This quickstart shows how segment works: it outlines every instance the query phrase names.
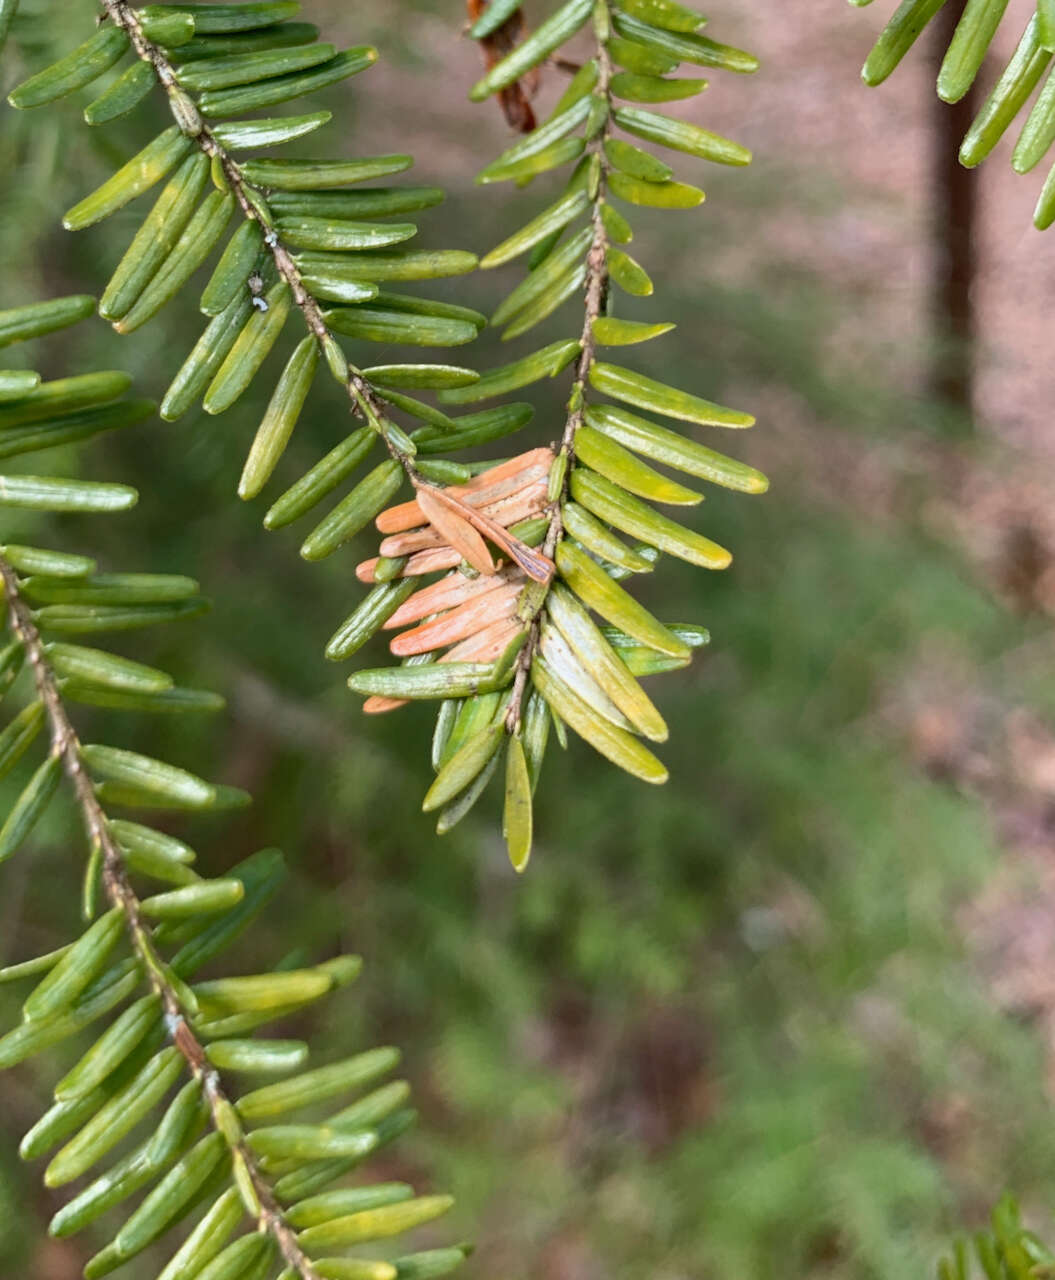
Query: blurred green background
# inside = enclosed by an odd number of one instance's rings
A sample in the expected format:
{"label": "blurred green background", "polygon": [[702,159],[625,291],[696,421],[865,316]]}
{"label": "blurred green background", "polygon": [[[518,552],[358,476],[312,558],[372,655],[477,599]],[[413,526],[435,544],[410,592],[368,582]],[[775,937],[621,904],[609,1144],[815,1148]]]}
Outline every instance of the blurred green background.
{"label": "blurred green background", "polygon": [[[650,375],[758,412],[759,428],[729,445],[773,477],[765,499],[709,492],[698,524],[737,554],[722,576],[667,563],[642,592],[659,616],[705,623],[712,649],[653,688],[671,727],[669,785],[651,790],[618,774],[580,742],[550,753],[540,789],[535,855],[523,880],[508,869],[493,795],[443,841],[418,809],[429,776],[427,709],[368,721],[320,650],[362,593],[351,572],[369,538],[314,567],[298,559],[298,530],[263,532],[264,503],[238,503],[234,487],[273,375],[227,416],[153,424],[35,464],[138,485],[142,503],[126,516],[48,525],[28,516],[13,533],[98,555],[103,567],[192,572],[216,603],[211,617],[118,645],[228,696],[229,712],[208,722],[158,724],[83,716],[84,734],[150,750],[255,793],[248,814],[181,825],[215,873],[261,845],[281,845],[293,868],[288,893],[246,945],[251,958],[352,948],[368,961],[357,990],[299,1025],[332,1054],[389,1039],[403,1045],[423,1122],[370,1166],[376,1177],[407,1177],[457,1195],[453,1235],[478,1241],[465,1274],[485,1280],[899,1280],[924,1273],[958,1224],[978,1224],[1006,1184],[1045,1231],[1055,1195],[1048,1056],[1055,996],[1042,964],[1051,927],[1052,723],[1055,695],[1046,609],[1005,590],[1017,565],[980,556],[965,532],[975,477],[995,483],[1031,461],[1030,444],[983,420],[973,440],[918,391],[928,326],[920,283],[926,214],[913,181],[925,122],[862,184],[862,136],[886,108],[854,82],[872,19],[841,10],[796,36],[730,2],[715,8],[714,36],[755,49],[768,66],[753,82],[718,82],[692,118],[743,137],[760,155],[751,171],[705,173],[709,201],[698,214],[638,214],[635,250],[657,282],[657,295],[626,314],[680,324],[642,357]],[[473,186],[472,173],[508,141],[497,111],[464,102],[478,64],[457,3],[350,5],[314,0],[304,8],[334,41],[377,43],[382,64],[322,98],[337,119],[304,154],[416,153],[414,179],[446,185],[448,202],[420,216],[423,244],[485,251],[553,196]],[[137,206],[77,238],[61,232],[58,215],[160,127],[159,104],[93,132],[72,100],[25,117],[5,108],[0,125],[0,306],[103,286],[140,216]],[[16,1140],[42,1109],[52,1077],[35,1065],[0,1081],[0,1275],[62,1280],[76,1276],[93,1243],[44,1240],[54,1198],[15,1157]],[[101,366],[133,370],[140,392],[160,396],[201,326],[192,289],[161,318],[123,341],[99,321],[17,352],[49,377]],[[0,963],[61,943],[74,922],[76,841],[58,821],[0,879]],[[89,31],[94,6],[30,1],[0,78],[5,88]],[[346,407],[320,382],[267,501],[344,435]],[[490,310],[513,271],[437,285],[438,294]],[[563,384],[538,390],[532,444],[559,435]],[[464,355],[483,368],[508,358],[493,334]],[[539,342],[578,331],[572,302],[554,316]],[[796,59],[807,41],[826,72],[802,79]],[[0,992],[0,1023],[18,1016],[14,997]],[[818,118],[840,141],[822,152]]]}

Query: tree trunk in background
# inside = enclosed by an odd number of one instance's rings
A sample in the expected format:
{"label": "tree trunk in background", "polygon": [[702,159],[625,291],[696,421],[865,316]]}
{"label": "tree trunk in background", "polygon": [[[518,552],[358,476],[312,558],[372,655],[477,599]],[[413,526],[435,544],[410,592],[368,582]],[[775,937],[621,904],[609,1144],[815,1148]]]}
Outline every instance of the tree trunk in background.
{"label": "tree trunk in background", "polygon": [[[932,396],[950,410],[953,430],[973,431],[974,326],[971,292],[975,274],[975,238],[978,186],[977,174],[958,163],[959,146],[976,112],[980,98],[977,82],[959,103],[948,105],[934,95],[932,100],[931,213],[932,230],[931,305],[933,321],[931,366],[928,377]],[[950,0],[937,14],[932,24],[935,76],[963,9],[962,0]]]}

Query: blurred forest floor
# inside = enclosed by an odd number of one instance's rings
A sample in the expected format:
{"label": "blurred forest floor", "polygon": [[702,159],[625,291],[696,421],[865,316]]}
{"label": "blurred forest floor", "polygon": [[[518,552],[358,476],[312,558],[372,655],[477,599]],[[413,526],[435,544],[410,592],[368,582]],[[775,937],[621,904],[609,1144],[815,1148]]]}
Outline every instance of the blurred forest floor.
{"label": "blurred forest floor", "polygon": [[[1043,1235],[1055,1204],[1055,763],[1053,391],[1046,308],[1055,290],[1055,244],[1028,221],[1040,178],[1012,175],[1005,143],[981,171],[979,414],[973,439],[926,399],[927,156],[932,84],[918,51],[882,90],[864,89],[857,70],[890,4],[859,11],[834,0],[772,12],[720,0],[708,34],[759,53],[764,69],[750,81],[717,76],[691,117],[754,147],[752,169],[703,173],[709,201],[697,214],[637,216],[635,248],[658,288],[632,315],[681,323],[649,352],[651,373],[757,413],[759,427],[729,445],[773,478],[765,499],[708,493],[700,526],[737,552],[732,570],[712,577],[671,565],[645,593],[660,615],[706,623],[712,651],[655,689],[671,727],[667,788],[634,787],[579,743],[546,763],[533,865],[522,881],[512,877],[487,803],[442,842],[417,810],[427,773],[427,712],[367,723],[320,648],[357,599],[355,545],[319,567],[298,560],[295,537],[266,534],[232,495],[264,392],[219,421],[193,415],[85,448],[84,473],[139,484],[145,497],[126,525],[84,526],[106,562],[130,538],[145,567],[197,572],[216,609],[177,638],[136,640],[136,655],[224,689],[232,705],[220,725],[166,726],[172,758],[204,763],[258,796],[248,817],[187,827],[217,871],[255,846],[281,844],[296,872],[267,949],[354,947],[367,958],[365,978],[322,1032],[334,1053],[390,1037],[404,1046],[423,1118],[418,1134],[369,1166],[376,1178],[411,1174],[458,1195],[456,1231],[479,1241],[466,1275],[486,1280],[895,1280],[926,1274],[953,1229],[979,1222],[1006,1185]],[[548,197],[472,186],[472,174],[508,140],[497,111],[464,101],[478,65],[455,2],[358,5],[312,0],[308,14],[337,42],[378,44],[380,66],[330,95],[329,153],[415,152],[415,178],[448,186],[447,204],[420,219],[427,244],[487,250]],[[121,250],[111,229],[75,239],[56,230],[59,213],[150,132],[149,118],[90,134],[69,103],[30,119],[2,116],[0,222],[7,261],[1,306],[58,291],[99,290]],[[39,1243],[52,1198],[12,1154],[51,1083],[25,1070],[5,1079],[0,1124],[0,1274],[73,1280],[91,1244]],[[96,365],[133,369],[143,390],[159,395],[201,325],[189,301],[123,342],[98,325],[26,354],[51,373]],[[69,883],[68,851],[57,829],[34,855],[5,869],[0,957],[61,939],[52,886]],[[274,493],[338,438],[335,398],[303,419]],[[481,273],[441,291],[490,310],[498,285]],[[560,388],[535,421],[540,441],[558,433]],[[466,356],[485,367],[506,358],[493,334]],[[538,342],[568,330],[569,303]]]}

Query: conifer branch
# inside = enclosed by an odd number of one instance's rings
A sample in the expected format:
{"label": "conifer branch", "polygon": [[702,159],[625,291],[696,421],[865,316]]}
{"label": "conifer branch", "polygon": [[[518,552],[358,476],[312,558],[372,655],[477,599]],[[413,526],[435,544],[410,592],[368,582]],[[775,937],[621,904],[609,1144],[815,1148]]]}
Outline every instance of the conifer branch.
{"label": "conifer branch", "polygon": [[240,1170],[239,1187],[245,1201],[252,1200],[258,1231],[271,1236],[284,1262],[303,1280],[318,1280],[318,1274],[297,1241],[255,1157],[245,1141],[236,1112],[189,1021],[189,1010],[157,951],[141,916],[140,901],[130,882],[122,853],[109,827],[107,816],[96,794],[82,756],[80,742],[63,701],[56,672],[50,664],[32,612],[20,593],[17,573],[4,556],[0,554],[0,576],[12,631],[22,646],[39,696],[44,706],[50,735],[52,756],[59,759],[72,787],[76,805],[91,848],[99,851],[101,880],[109,901],[122,912],[135,955],[162,1007],[165,1029],[199,1087],[208,1106],[211,1122],[227,1143],[236,1170]]}
{"label": "conifer branch", "polygon": [[[194,141],[201,151],[219,166],[245,218],[261,227],[264,242],[280,277],[289,287],[291,296],[307,327],[329,359],[337,350],[337,343],[327,324],[319,303],[304,283],[303,274],[288,247],[281,241],[264,190],[246,179],[230,150],[223,145],[202,117],[193,101],[180,86],[175,69],[162,48],[145,34],[135,8],[126,0],[100,0],[107,17],[127,34],[135,54],[153,68],[167,95],[172,113],[181,130]],[[414,485],[421,482],[411,454],[384,430],[385,409],[369,380],[354,366],[344,361],[348,368],[344,382],[350,398],[352,413],[377,431],[393,459],[399,462]]]}
{"label": "conifer branch", "polygon": [[[131,8],[127,0],[102,0],[114,22],[60,62],[17,86],[9,100],[23,109],[42,105],[99,76],[102,63],[134,52],[132,103],[109,88],[84,111],[90,124],[131,108],[160,81],[177,122],[63,217],[71,231],[99,223],[175,169],[107,284],[99,310],[121,333],[137,329],[172,298],[219,242],[233,209],[243,214],[200,298],[210,322],[164,396],[162,417],[177,418],[199,399],[208,414],[224,412],[245,393],[295,306],[309,329],[285,365],[255,436],[238,488],[243,499],[257,496],[273,474],[299,417],[322,354],[362,422],[273,503],[263,522],[275,530],[302,518],[357,470],[382,436],[389,456],[342,496],[301,543],[305,560],[327,558],[373,521],[383,540],[355,573],[371,589],[329,640],[327,658],[346,660],[378,632],[416,624],[388,641],[400,667],[361,670],[347,680],[370,714],[391,712],[417,698],[441,702],[431,756],[438,776],[422,804],[444,832],[469,813],[504,754],[506,766],[505,830],[514,867],[525,867],[531,844],[531,804],[551,726],[562,739],[565,723],[620,768],[652,784],[664,782],[667,768],[639,739],[662,743],[669,731],[638,679],[682,666],[709,636],[703,627],[661,622],[618,581],[651,570],[661,553],[716,571],[731,563],[730,551],[649,505],[693,506],[704,497],[641,459],[750,494],[768,487],[761,473],[637,412],[707,427],[750,427],[753,416],[656,381],[606,357],[602,349],[647,343],[675,326],[622,319],[610,304],[609,283],[635,298],[654,292],[647,271],[623,249],[634,231],[615,203],[684,210],[703,202],[703,190],[674,180],[672,166],[617,132],[713,163],[740,166],[751,160],[747,147],[690,123],[624,103],[661,103],[697,95],[706,80],[665,77],[682,63],[750,74],[759,65],[753,55],[697,34],[705,19],[676,0],[566,0],[496,61],[485,47],[486,74],[469,92],[479,102],[552,65],[566,43],[591,24],[597,51],[580,65],[549,117],[480,172],[480,183],[531,181],[572,164],[563,194],[478,263],[490,269],[527,254],[528,272],[490,317],[508,340],[528,332],[573,298],[583,307],[571,335],[484,373],[444,362],[350,366],[335,336],[428,347],[461,345],[474,339],[488,318],[471,308],[382,288],[387,282],[434,279],[472,270],[475,254],[395,248],[416,233],[414,224],[358,221],[364,215],[388,218],[436,203],[442,193],[430,188],[342,188],[406,168],[411,157],[241,160],[241,150],[281,145],[327,122],[327,113],[229,123],[230,117],[302,96],[367,68],[377,52],[362,46],[337,54],[309,24],[284,24],[292,9],[282,4]],[[559,442],[496,462],[441,457],[513,435],[532,419],[530,404],[507,404],[453,418],[448,409],[506,396],[570,368],[570,395]],[[506,1],[484,8],[469,33],[484,41],[518,6]],[[394,410],[423,424],[409,434],[388,415]],[[417,497],[388,508],[406,477]],[[404,392],[436,390],[436,405]],[[211,166],[214,190],[202,198]]]}
{"label": "conifer branch", "polygon": [[[65,1186],[93,1168],[188,1074],[151,1133],[58,1209],[48,1230],[69,1237],[147,1186],[151,1187],[107,1245],[87,1261],[85,1275],[98,1280],[166,1234],[214,1192],[220,1193],[165,1267],[167,1277],[211,1267],[219,1276],[282,1264],[281,1280],[311,1280],[356,1266],[376,1280],[449,1273],[468,1255],[465,1245],[424,1251],[390,1262],[316,1258],[315,1250],[399,1236],[449,1210],[449,1196],[417,1196],[404,1182],[340,1188],[312,1198],[412,1124],[406,1081],[383,1083],[320,1123],[258,1124],[373,1084],[400,1061],[395,1047],[379,1047],[236,1096],[224,1073],[286,1074],[309,1058],[308,1043],[245,1035],[353,981],[362,966],[358,956],[340,956],[308,968],[216,979],[189,986],[194,973],[234,942],[279,886],[283,862],[278,850],[262,849],[216,880],[195,873],[193,848],[150,825],[109,816],[109,806],[198,811],[242,806],[249,796],[148,755],[79,739],[66,706],[73,704],[151,712],[214,712],[223,700],[205,691],[178,687],[169,673],[108,651],[70,642],[71,635],[130,630],[199,613],[206,606],[193,579],[174,574],[100,572],[91,556],[4,541],[0,546],[0,592],[9,622],[9,639],[0,650],[0,694],[7,693],[27,665],[35,692],[0,731],[0,775],[8,775],[34,746],[43,756],[0,823],[0,863],[24,846],[66,774],[87,839],[83,934],[65,947],[0,968],[0,984],[38,979],[22,1005],[22,1022],[0,1035],[0,1069],[10,1068],[68,1039],[121,1005],[125,1006],[53,1089],[54,1103],[22,1139],[20,1155],[32,1160],[62,1144],[43,1174],[48,1187]],[[9,393],[0,409],[6,457],[139,423],[156,410],[153,401],[123,398],[132,380],[120,371],[96,372],[44,383],[34,371],[0,375]],[[117,512],[135,505],[138,494],[127,485],[19,473],[0,476],[0,507],[55,512]],[[63,329],[93,311],[95,299],[78,295],[0,312],[0,346]],[[134,886],[137,875],[167,887],[142,899]],[[110,958],[126,933],[132,954]],[[150,992],[127,1003],[144,980]]]}
{"label": "conifer branch", "polygon": [[[694,506],[703,497],[639,458],[742,491],[761,494],[768,485],[762,474],[643,416],[639,411],[705,427],[750,427],[753,416],[656,381],[608,358],[601,348],[634,346],[664,335],[675,325],[623,319],[612,305],[610,285],[633,297],[648,297],[654,289],[646,270],[623,249],[634,230],[616,203],[671,210],[693,208],[704,200],[703,190],[675,180],[673,166],[618,133],[714,163],[739,166],[751,161],[748,148],[694,124],[639,107],[695,97],[707,81],[673,76],[681,63],[751,74],[759,65],[753,55],[698,34],[706,19],[678,0],[564,0],[525,38],[473,85],[468,96],[479,103],[560,60],[563,47],[590,25],[594,46],[536,133],[510,146],[477,175],[480,183],[531,182],[545,173],[573,166],[561,196],[480,260],[486,270],[526,255],[526,273],[491,316],[507,340],[530,331],[574,297],[584,310],[577,335],[483,374],[479,384],[443,392],[443,402],[467,404],[573,369],[564,427],[549,468],[542,554],[555,565],[557,581],[522,581],[514,617],[524,626],[510,690],[491,724],[483,698],[459,717],[425,808],[453,795],[475,773],[482,789],[498,748],[496,723],[506,739],[505,831],[514,867],[523,869],[531,843],[530,802],[551,723],[562,739],[564,722],[616,765],[650,784],[666,781],[667,770],[640,738],[662,743],[668,735],[665,722],[637,679],[685,665],[707,632],[662,622],[644,609],[618,581],[651,570],[662,552],[714,571],[729,566],[731,552],[648,505]],[[470,31],[481,42],[516,5],[488,8]],[[469,600],[452,609],[447,635],[460,635],[475,606]],[[407,653],[433,639],[432,631],[394,638],[392,652]],[[371,693],[380,684],[373,672],[351,684]],[[413,606],[393,617],[391,626],[418,616]],[[441,712],[437,733],[441,743],[446,729]],[[496,615],[507,605],[495,592]],[[532,473],[523,454],[525,483]]]}

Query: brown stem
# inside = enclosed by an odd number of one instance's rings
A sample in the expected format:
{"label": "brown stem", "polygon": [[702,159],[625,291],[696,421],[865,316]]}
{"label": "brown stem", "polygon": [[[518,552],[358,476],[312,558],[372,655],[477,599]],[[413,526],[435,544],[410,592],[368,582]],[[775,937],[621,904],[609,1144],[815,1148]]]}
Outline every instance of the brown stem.
{"label": "brown stem", "polygon": [[[180,86],[174,69],[162,49],[145,35],[135,9],[125,0],[99,0],[107,16],[126,33],[137,56],[152,66],[169,98],[174,117],[184,133],[196,143],[203,153],[218,162],[245,218],[261,225],[264,242],[271,255],[279,275],[289,287],[294,304],[300,312],[307,328],[321,345],[334,339],[318,302],[305,286],[302,274],[292,254],[279,237],[263,190],[245,179],[236,161],[202,119],[194,102]],[[370,382],[354,366],[350,366],[347,387],[353,413],[373,425],[371,418],[381,423],[387,415],[384,406]],[[403,467],[412,482],[418,478],[412,457],[380,432],[388,451]]]}
{"label": "brown stem", "polygon": [[[972,294],[977,274],[979,195],[977,175],[959,163],[958,153],[961,141],[975,117],[980,99],[979,76],[959,102],[949,105],[933,97],[931,130],[932,172],[930,199],[931,236],[930,303],[932,318],[932,351],[928,378],[931,394],[939,403],[953,411],[950,421],[963,435],[973,432],[974,373],[976,326]],[[945,3],[934,22],[934,60],[939,66],[965,7],[962,3]]]}
{"label": "brown stem", "polygon": [[143,923],[139,900],[130,883],[124,861],[83,760],[80,741],[69,718],[56,675],[48,659],[41,636],[30,609],[21,595],[17,574],[6,558],[0,555],[0,578],[9,616],[11,630],[23,649],[47,718],[52,756],[59,759],[69,780],[89,844],[101,853],[101,879],[109,902],[123,912],[134,951],[151,986],[160,1001],[167,1032],[208,1102],[212,1124],[226,1139],[233,1159],[242,1164],[258,1206],[256,1213],[257,1229],[271,1236],[286,1265],[293,1268],[303,1280],[320,1280],[310,1260],[302,1251],[255,1158],[242,1137],[231,1132],[232,1105],[193,1030],[176,988],[167,980],[147,926]]}
{"label": "brown stem", "polygon": [[[552,560],[563,531],[562,508],[567,496],[577,431],[582,424],[589,371],[595,359],[596,349],[593,322],[605,313],[609,287],[608,236],[602,217],[608,165],[603,145],[610,129],[607,117],[604,126],[591,141],[590,148],[599,161],[599,177],[592,205],[593,236],[586,255],[586,277],[584,297],[584,320],[568,411],[558,453],[565,461],[565,470],[560,492],[550,508],[550,520],[543,546],[544,554]],[[507,733],[519,732],[531,666],[539,645],[542,609],[546,598],[535,598],[527,639],[519,654],[505,720]],[[599,39],[597,43],[598,80],[595,90],[610,105],[609,89],[612,66],[606,43]]]}

